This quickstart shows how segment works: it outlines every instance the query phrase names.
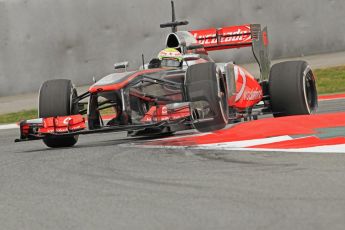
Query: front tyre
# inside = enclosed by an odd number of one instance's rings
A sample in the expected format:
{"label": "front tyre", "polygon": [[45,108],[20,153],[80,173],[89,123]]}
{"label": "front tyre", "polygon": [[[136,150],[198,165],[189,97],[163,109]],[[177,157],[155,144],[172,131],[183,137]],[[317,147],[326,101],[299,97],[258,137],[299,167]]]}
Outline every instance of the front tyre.
{"label": "front tyre", "polygon": [[304,61],[288,61],[286,62],[278,63],[272,66],[270,73],[269,86],[271,108],[274,117],[278,117],[294,115],[308,115],[316,112],[318,106],[318,102],[316,84],[314,75],[309,65]]}
{"label": "front tyre", "polygon": [[[78,113],[78,105],[73,103],[73,99],[77,97],[77,92],[70,80],[62,79],[56,79],[54,80],[49,80],[43,83],[40,89],[39,94],[39,100],[38,117],[42,118],[73,115]],[[60,137],[52,136],[48,136],[43,139],[43,142],[49,147],[54,148],[65,147],[69,147],[73,146],[77,143],[78,139],[78,135],[74,135],[72,136],[66,136]]]}
{"label": "front tyre", "polygon": [[196,64],[188,67],[186,75],[186,83],[187,95],[191,105],[192,118],[194,122],[193,124],[196,129],[201,132],[209,132],[221,129],[227,125],[228,121],[227,91],[224,79],[220,72],[217,72],[215,63],[208,62],[206,63]]}

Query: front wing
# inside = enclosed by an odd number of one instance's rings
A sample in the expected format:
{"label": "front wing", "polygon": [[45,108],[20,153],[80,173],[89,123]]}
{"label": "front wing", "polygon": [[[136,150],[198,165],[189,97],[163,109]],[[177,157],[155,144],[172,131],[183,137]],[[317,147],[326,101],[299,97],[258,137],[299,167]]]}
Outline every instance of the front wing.
{"label": "front wing", "polygon": [[57,137],[80,135],[98,133],[116,132],[125,131],[138,131],[148,129],[160,128],[169,127],[175,125],[187,125],[191,123],[184,118],[173,120],[164,120],[146,124],[123,125],[115,126],[106,126],[96,129],[91,130],[86,128],[86,122],[84,116],[77,114],[79,115],[64,116],[58,117],[42,118],[24,121],[20,122],[20,138],[16,139],[15,142],[29,141],[34,140],[38,140],[42,139],[46,137],[53,136]]}

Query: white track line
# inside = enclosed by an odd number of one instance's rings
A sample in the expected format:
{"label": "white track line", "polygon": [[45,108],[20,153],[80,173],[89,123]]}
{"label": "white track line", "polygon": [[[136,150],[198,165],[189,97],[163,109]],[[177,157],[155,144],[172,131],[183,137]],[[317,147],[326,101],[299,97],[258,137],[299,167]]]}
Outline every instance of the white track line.
{"label": "white track line", "polygon": [[[227,142],[221,143],[207,144],[195,145],[191,146],[171,145],[153,145],[147,144],[149,145],[141,144],[140,145],[132,144],[135,146],[140,146],[146,148],[156,148],[177,149],[195,149],[216,150],[229,150],[240,149],[245,150],[246,148],[245,147],[253,146],[257,145],[273,143],[283,141],[290,140],[294,139],[289,136],[285,135],[287,136],[282,136],[267,138],[248,140],[241,141]],[[166,140],[167,139],[161,139],[162,142]],[[161,141],[160,140],[154,140],[157,141]]]}
{"label": "white track line", "polygon": [[229,150],[236,148],[242,148],[252,146],[267,144],[284,141],[290,140],[294,139],[289,136],[285,135],[286,136],[280,136],[268,138],[256,139],[239,141],[229,142],[218,143],[210,144],[205,144],[199,145],[195,148],[210,149],[216,149]]}
{"label": "white track line", "polygon": [[[154,145],[142,145],[130,144],[130,146],[139,146],[145,148],[150,148],[173,149],[183,149],[214,150],[225,150],[239,151],[274,152],[297,152],[302,153],[300,152],[311,153],[345,153],[345,144],[333,145],[320,146],[305,148],[283,149],[256,148],[246,148],[246,147],[263,144],[267,144],[281,141],[292,140],[291,136],[281,136],[269,138],[240,141],[223,143],[215,144],[207,144],[195,146],[176,146]],[[123,144],[128,145],[129,144]]]}
{"label": "white track line", "polygon": [[0,130],[4,130],[13,129],[19,128],[20,127],[16,124],[8,124],[4,125],[0,125]]}
{"label": "white track line", "polygon": [[183,150],[181,149],[190,150],[194,149],[197,150],[217,150],[238,151],[242,151],[263,152],[289,152],[294,153],[292,152],[305,153],[345,153],[345,144],[335,145],[320,146],[307,148],[289,149],[279,149],[257,148],[247,148],[243,147],[239,148],[214,148],[214,149],[210,146],[206,148],[193,146],[161,146],[155,145],[157,146],[149,145],[138,145],[131,143],[133,144],[121,144],[120,146],[140,147],[142,148],[163,149],[178,149]]}
{"label": "white track line", "polygon": [[341,144],[337,145],[333,145],[319,146],[306,148],[286,149],[278,149],[258,148],[235,148],[231,150],[234,150],[250,151],[275,152],[295,152],[302,153],[300,152],[307,153],[345,153],[345,144]]}

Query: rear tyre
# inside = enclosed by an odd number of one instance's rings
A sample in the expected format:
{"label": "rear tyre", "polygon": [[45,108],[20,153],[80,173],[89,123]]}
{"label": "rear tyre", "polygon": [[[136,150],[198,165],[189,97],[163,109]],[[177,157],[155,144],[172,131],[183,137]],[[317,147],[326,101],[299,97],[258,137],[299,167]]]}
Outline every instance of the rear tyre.
{"label": "rear tyre", "polygon": [[[38,114],[40,118],[54,117],[59,116],[66,116],[76,114],[78,113],[78,106],[72,102],[75,97],[77,97],[77,91],[73,86],[71,80],[61,79],[57,79],[55,80],[50,80],[43,83],[40,89],[39,94],[39,105]],[[78,139],[78,134],[73,136],[66,136],[62,137],[48,136],[43,139],[43,142],[49,147],[54,148],[65,147],[69,147],[73,146],[77,143]]]}
{"label": "rear tyre", "polygon": [[274,117],[278,117],[296,115],[308,115],[316,112],[318,105],[317,92],[315,78],[311,69],[306,61],[287,61],[289,62],[284,62],[273,65],[270,72],[269,85],[271,108]]}
{"label": "rear tyre", "polygon": [[[205,63],[193,65],[188,68],[186,82],[188,98],[191,103],[192,117],[194,121],[193,125],[199,132],[210,132],[224,128],[228,122],[228,114],[227,95],[225,82],[221,74],[217,72],[215,63],[208,62],[210,63]],[[205,111],[210,111],[205,113]]]}

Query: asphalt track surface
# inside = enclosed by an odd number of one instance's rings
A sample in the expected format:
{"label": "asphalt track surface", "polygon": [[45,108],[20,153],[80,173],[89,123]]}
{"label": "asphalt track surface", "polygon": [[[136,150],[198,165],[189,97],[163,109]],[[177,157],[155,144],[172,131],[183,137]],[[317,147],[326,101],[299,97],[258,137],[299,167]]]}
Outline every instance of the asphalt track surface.
{"label": "asphalt track surface", "polygon": [[[0,130],[0,229],[146,229],[150,230],[159,229],[285,229],[345,229],[345,154],[302,153],[227,151],[182,150],[174,149],[155,149],[130,147],[124,143],[139,143],[143,140],[125,138],[126,134],[99,134],[81,137],[77,146],[73,148],[57,149],[48,149],[40,142],[12,143],[18,134],[18,130]],[[345,109],[345,100],[320,102],[320,112],[334,112]]]}

